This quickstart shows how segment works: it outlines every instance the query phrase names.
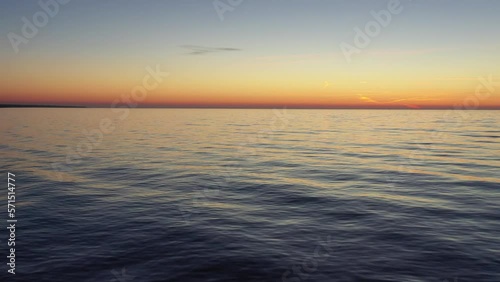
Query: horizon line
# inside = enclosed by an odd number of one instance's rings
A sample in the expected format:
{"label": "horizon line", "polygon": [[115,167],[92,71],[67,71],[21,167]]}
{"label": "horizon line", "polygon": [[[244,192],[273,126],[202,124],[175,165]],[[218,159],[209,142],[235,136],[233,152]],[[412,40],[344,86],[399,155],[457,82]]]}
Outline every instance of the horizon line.
{"label": "horizon line", "polygon": [[[284,108],[288,109],[333,110],[500,110],[500,106],[480,107],[473,109],[437,106],[433,107],[406,107],[398,106],[390,107],[376,106],[370,107],[348,106],[299,106],[295,105],[291,106],[283,105],[263,105],[259,106],[253,105],[244,106],[212,105],[162,105],[158,106],[150,105],[142,105],[144,106],[131,107],[121,106],[116,108],[147,109],[269,109]],[[69,105],[61,104],[0,104],[0,108],[85,108],[89,109],[94,108],[113,108],[108,105],[103,104],[101,105],[75,105],[67,104]]]}

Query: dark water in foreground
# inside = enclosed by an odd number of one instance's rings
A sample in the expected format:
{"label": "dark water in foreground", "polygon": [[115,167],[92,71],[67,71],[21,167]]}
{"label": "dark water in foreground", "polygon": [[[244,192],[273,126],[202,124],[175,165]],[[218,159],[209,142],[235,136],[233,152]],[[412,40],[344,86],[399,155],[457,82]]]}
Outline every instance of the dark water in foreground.
{"label": "dark water in foreground", "polygon": [[[117,282],[150,281],[500,281],[500,116],[498,111],[479,111],[460,113],[448,111],[262,110],[134,110],[122,120],[109,109],[2,109],[0,146],[2,179],[6,186],[6,171],[15,172],[17,185],[16,277],[7,274],[6,189],[1,193],[1,281],[113,281]],[[117,127],[113,132],[89,137],[93,143],[87,143],[84,130],[96,130],[103,118],[114,118]],[[75,158],[77,149],[85,156]]]}

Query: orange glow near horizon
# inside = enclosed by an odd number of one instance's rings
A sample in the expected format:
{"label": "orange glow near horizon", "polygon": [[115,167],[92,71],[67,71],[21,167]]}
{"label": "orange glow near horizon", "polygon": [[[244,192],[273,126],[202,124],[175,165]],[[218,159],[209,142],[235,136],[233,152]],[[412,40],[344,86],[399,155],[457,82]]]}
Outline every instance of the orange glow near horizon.
{"label": "orange glow near horizon", "polygon": [[[109,106],[117,99],[126,101],[134,87],[141,86],[150,66],[171,74],[160,83],[148,88],[146,99],[132,102],[144,107],[265,107],[332,108],[404,108],[415,109],[438,108],[500,108],[499,82],[500,40],[498,36],[498,3],[475,1],[460,4],[408,1],[400,15],[392,17],[391,23],[380,27],[380,31],[365,44],[359,43],[357,31],[374,21],[373,12],[387,7],[377,1],[366,1],[361,5],[355,1],[319,1],[313,5],[299,1],[282,2],[278,1],[248,1],[227,21],[220,21],[211,4],[204,1],[142,1],[125,4],[118,1],[113,5],[98,2],[86,5],[66,5],[64,12],[27,41],[13,42],[11,36],[6,36],[0,51],[0,104],[51,104],[58,105]],[[0,29],[4,35],[20,34],[26,29],[20,19],[38,9],[37,1],[18,4],[5,3],[6,11]],[[345,54],[344,44],[357,45],[353,53]]]}
{"label": "orange glow near horizon", "polygon": [[[183,61],[176,61],[171,65],[162,67],[161,71],[171,73],[159,85],[147,93],[146,100],[138,101],[139,107],[270,107],[327,108],[451,108],[463,105],[476,106],[480,108],[500,108],[500,96],[495,94],[494,86],[484,84],[496,78],[485,76],[481,79],[471,73],[461,75],[448,69],[422,67],[416,62],[411,70],[404,64],[383,69],[384,59],[368,64],[331,68],[329,64],[342,63],[342,58],[324,56],[334,62],[323,60],[315,56],[300,60],[281,58],[279,62],[245,58],[223,63],[210,58],[196,59],[188,58]],[[69,60],[56,61],[50,65],[46,60],[34,59],[30,63],[13,65],[0,79],[1,91],[0,104],[40,104],[100,106],[110,105],[117,99],[129,96],[133,87],[142,85],[142,79],[149,74],[139,62],[135,62],[96,68],[99,62],[70,58]],[[218,65],[217,71],[212,71],[212,65]],[[475,95],[479,88],[480,95]]]}
{"label": "orange glow near horizon", "polygon": [[[486,87],[482,88],[478,99],[475,94],[476,88],[480,87],[481,82],[471,80],[449,83],[438,84],[430,80],[427,85],[409,85],[407,90],[403,85],[385,84],[379,82],[325,81],[318,80],[314,83],[307,80],[280,81],[274,85],[270,82],[252,85],[243,81],[229,83],[225,85],[217,83],[199,82],[195,85],[184,83],[174,76],[168,78],[157,88],[148,92],[145,100],[138,102],[139,106],[234,107],[270,107],[274,106],[324,108],[449,108],[464,104],[472,105],[477,102],[479,108],[500,108],[500,100],[498,95],[491,95]],[[9,104],[45,104],[68,105],[107,105],[118,99],[123,99],[129,96],[134,85],[129,77],[117,77],[108,80],[97,77],[82,79],[54,77],[38,77],[27,82],[11,80],[4,91],[8,95],[2,95],[0,103]]]}

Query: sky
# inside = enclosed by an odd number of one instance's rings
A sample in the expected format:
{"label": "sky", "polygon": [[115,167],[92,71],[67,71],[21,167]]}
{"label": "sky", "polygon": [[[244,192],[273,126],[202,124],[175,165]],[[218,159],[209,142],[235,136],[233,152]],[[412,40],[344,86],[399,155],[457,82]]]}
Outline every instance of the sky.
{"label": "sky", "polygon": [[[148,81],[148,88],[136,102],[138,106],[201,107],[378,108],[500,108],[500,64],[500,0],[438,0],[434,1],[412,0],[371,0],[360,1],[346,0],[172,0],[168,1],[152,0],[71,0],[17,0],[0,2],[0,104],[38,104],[108,106],[118,99],[128,101],[134,97],[131,93]],[[153,83],[148,68],[170,74]]]}

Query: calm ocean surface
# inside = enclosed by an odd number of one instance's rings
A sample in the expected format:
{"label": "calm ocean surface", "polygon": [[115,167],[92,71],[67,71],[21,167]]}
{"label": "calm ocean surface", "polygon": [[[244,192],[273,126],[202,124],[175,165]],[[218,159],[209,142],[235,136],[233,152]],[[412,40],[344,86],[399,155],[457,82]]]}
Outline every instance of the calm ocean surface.
{"label": "calm ocean surface", "polygon": [[[197,281],[500,281],[500,111],[324,110],[135,109],[127,113],[103,109],[0,109],[1,119],[0,164],[4,191],[0,194],[2,216],[0,281],[102,281],[106,282]],[[16,209],[17,215],[16,276],[7,273],[6,187],[8,170],[16,175]],[[110,120],[117,126],[112,132],[102,133],[99,128],[101,122],[105,130]]]}

